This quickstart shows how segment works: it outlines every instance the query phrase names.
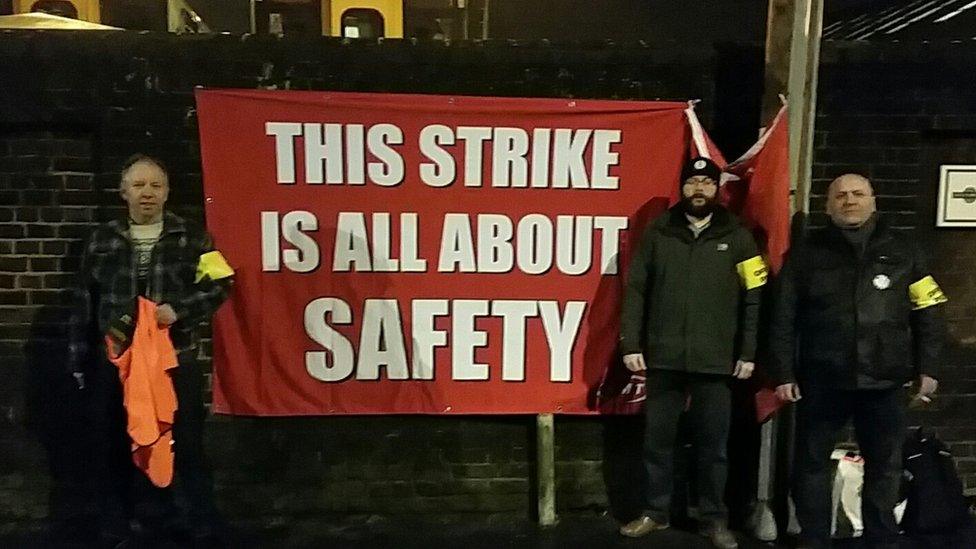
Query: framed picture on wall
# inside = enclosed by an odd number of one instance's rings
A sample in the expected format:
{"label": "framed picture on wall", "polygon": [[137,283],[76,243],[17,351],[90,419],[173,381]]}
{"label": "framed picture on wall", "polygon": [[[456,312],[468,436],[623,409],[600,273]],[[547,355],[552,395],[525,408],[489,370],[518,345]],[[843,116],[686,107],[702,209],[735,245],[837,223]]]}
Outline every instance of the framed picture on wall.
{"label": "framed picture on wall", "polygon": [[939,203],[938,204],[936,225],[940,227],[976,227],[976,165],[941,165],[940,170]]}

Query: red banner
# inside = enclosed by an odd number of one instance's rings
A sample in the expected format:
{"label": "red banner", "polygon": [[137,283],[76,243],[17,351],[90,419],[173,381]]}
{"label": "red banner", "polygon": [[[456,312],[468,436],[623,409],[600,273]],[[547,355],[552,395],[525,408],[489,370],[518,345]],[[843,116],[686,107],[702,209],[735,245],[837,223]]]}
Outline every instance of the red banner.
{"label": "red banner", "polygon": [[213,404],[216,412],[255,415],[434,413],[593,413],[595,391],[608,365],[615,363],[621,278],[629,247],[648,221],[677,196],[680,167],[687,154],[690,134],[682,103],[492,98],[315,92],[203,90],[197,92],[208,228],[237,274],[232,297],[215,316]]}

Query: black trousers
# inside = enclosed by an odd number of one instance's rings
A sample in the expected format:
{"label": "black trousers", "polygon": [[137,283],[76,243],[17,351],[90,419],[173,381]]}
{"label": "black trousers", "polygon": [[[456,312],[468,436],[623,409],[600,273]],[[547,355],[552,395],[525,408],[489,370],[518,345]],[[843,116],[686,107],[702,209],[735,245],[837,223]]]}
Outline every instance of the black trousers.
{"label": "black trousers", "polygon": [[723,500],[728,468],[727,445],[730,421],[731,395],[728,376],[689,373],[649,368],[647,373],[645,410],[646,422],[643,457],[648,479],[647,496],[647,513],[657,521],[668,522],[674,483],[674,455],[679,419],[690,396],[690,406],[686,420],[693,433],[693,442],[696,458],[695,476],[698,495],[699,515],[704,522],[724,522],[727,517],[727,510]]}
{"label": "black trousers", "polygon": [[906,426],[903,389],[846,391],[801,386],[802,399],[798,402],[794,484],[794,500],[803,538],[822,544],[828,544],[831,535],[833,469],[830,457],[839,433],[849,419],[853,419],[856,436],[864,460],[865,472],[862,494],[862,518],[864,526],[864,540],[872,547],[897,544],[898,530],[892,511],[897,502],[902,470],[901,452]]}
{"label": "black trousers", "polygon": [[203,404],[204,380],[200,365],[190,351],[178,355],[179,366],[173,372],[173,381],[178,404],[173,430],[175,461],[175,477],[172,489],[156,489],[132,462],[131,441],[126,431],[126,416],[117,368],[106,360],[97,365],[89,382],[93,452],[91,477],[103,531],[123,533],[138,506],[148,514],[166,514],[175,510],[174,499],[193,527],[208,527],[218,518],[212,495],[213,489],[211,469],[204,452],[203,438],[206,410]]}

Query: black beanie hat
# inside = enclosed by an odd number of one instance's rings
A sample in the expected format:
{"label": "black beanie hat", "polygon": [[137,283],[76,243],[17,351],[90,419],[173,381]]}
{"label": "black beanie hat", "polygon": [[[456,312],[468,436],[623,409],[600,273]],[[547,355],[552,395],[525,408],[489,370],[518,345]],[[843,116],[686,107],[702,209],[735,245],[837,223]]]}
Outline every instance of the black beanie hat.
{"label": "black beanie hat", "polygon": [[701,157],[697,157],[688,161],[684,166],[682,170],[680,184],[682,187],[688,179],[697,176],[705,176],[710,178],[719,184],[722,170],[718,165],[709,158]]}

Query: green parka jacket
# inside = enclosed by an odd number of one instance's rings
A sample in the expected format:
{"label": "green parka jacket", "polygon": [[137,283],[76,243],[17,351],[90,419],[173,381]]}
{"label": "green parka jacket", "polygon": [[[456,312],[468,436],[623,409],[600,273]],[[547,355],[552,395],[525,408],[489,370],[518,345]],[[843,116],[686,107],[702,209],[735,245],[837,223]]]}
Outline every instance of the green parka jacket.
{"label": "green parka jacket", "polygon": [[767,279],[766,267],[750,232],[727,210],[720,207],[714,212],[709,226],[696,238],[689,227],[689,222],[679,204],[650,223],[632,257],[624,290],[619,350],[624,354],[643,352],[648,367],[711,374],[731,374],[737,359],[751,361],[755,358],[761,290]]}

